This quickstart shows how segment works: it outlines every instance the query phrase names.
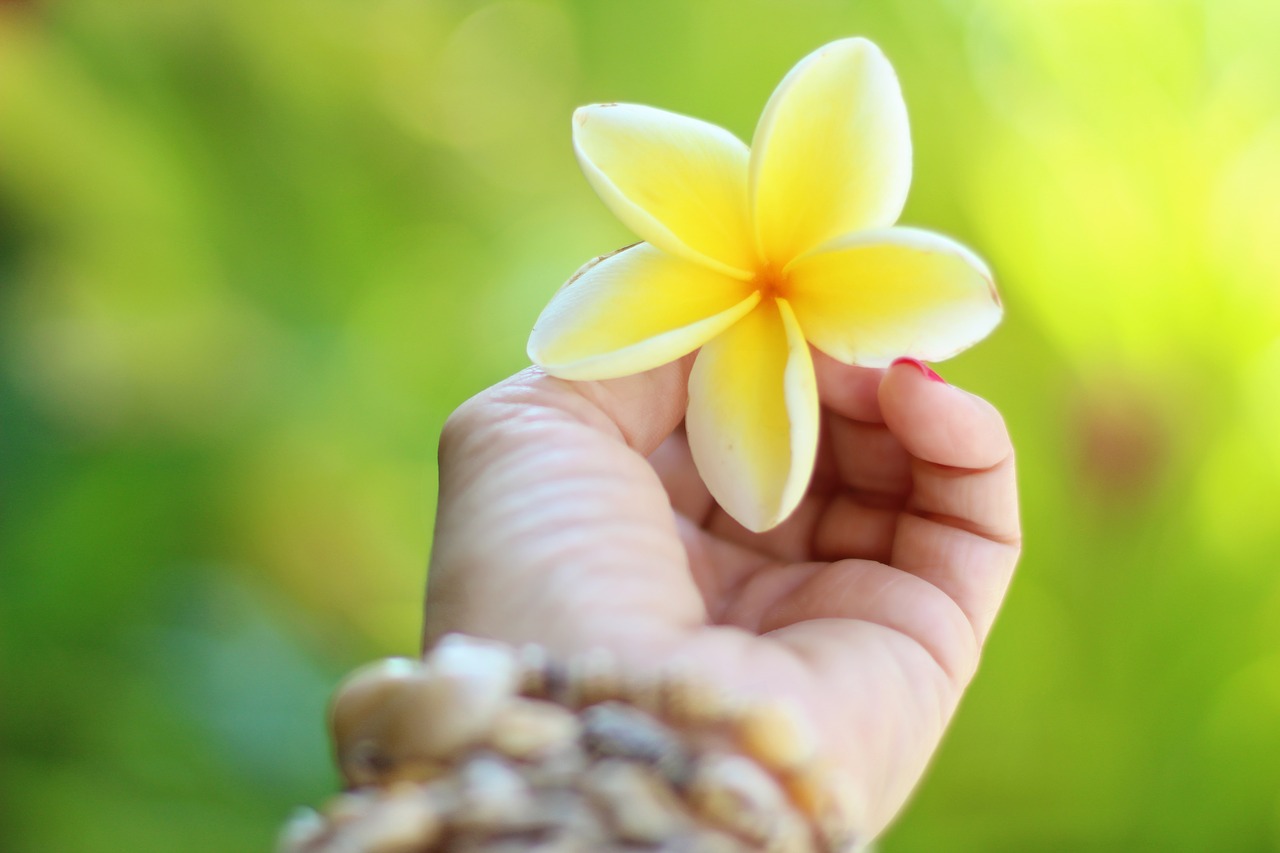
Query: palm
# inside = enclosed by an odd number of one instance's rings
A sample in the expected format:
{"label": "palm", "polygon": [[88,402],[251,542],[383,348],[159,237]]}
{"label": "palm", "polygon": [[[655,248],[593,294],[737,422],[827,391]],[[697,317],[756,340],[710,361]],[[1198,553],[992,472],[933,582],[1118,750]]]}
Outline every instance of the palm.
{"label": "palm", "polygon": [[824,413],[821,452],[809,492],[796,514],[786,524],[761,535],[745,530],[720,509],[692,470],[687,443],[681,431],[674,434],[650,457],[680,518],[680,530],[693,575],[702,591],[711,620],[762,633],[821,614],[804,614],[807,588],[825,584],[821,577],[834,561],[857,560],[892,565],[896,529],[911,496],[912,476],[909,456],[883,423],[857,421],[829,410]]}

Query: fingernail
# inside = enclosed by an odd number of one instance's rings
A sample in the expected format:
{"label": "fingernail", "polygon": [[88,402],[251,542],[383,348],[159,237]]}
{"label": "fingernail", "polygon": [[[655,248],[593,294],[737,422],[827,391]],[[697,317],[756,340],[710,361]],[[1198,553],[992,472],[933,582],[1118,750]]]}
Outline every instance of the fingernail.
{"label": "fingernail", "polygon": [[917,359],[906,357],[902,357],[895,360],[891,366],[896,366],[900,364],[909,364],[916,367],[928,380],[945,384],[947,383],[944,379],[924,362]]}

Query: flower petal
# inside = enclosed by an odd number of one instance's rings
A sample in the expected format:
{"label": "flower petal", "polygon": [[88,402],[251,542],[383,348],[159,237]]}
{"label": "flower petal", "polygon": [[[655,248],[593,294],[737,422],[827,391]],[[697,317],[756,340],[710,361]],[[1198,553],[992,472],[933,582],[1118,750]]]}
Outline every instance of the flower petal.
{"label": "flower petal", "polygon": [[611,211],[639,237],[669,253],[706,265],[734,277],[748,279],[756,264],[747,207],[748,147],[727,131],[709,123],[646,106],[607,103],[579,108],[574,114],[573,139],[579,162],[590,183]]}
{"label": "flower petal", "polygon": [[924,230],[901,227],[855,233],[830,243],[815,252],[794,261],[788,272],[785,287],[806,338],[822,351],[842,362],[875,367],[885,366],[903,355],[933,362],[947,358],[983,339],[999,322],[1003,311],[989,270],[969,249],[947,238]]}
{"label": "flower petal", "polygon": [[813,361],[790,306],[783,300],[764,300],[749,314],[705,345],[697,357],[690,378],[686,425],[689,445],[700,475],[721,507],[746,528],[759,532],[777,525],[794,511],[807,489],[815,461],[819,430],[819,409]]}
{"label": "flower petal", "polygon": [[673,256],[642,242],[591,262],[571,278],[552,299],[537,320],[527,345],[530,359],[557,377],[576,380],[605,379],[642,372],[680,358],[736,322],[761,299],[743,282]]}
{"label": "flower petal", "polygon": [[905,202],[911,178],[911,144],[906,108],[894,70],[879,49],[866,39],[852,38],[830,43],[806,57],[782,80],[766,107],[753,139],[750,169],[751,199],[760,253],[777,268],[804,252],[842,233],[894,224]]}

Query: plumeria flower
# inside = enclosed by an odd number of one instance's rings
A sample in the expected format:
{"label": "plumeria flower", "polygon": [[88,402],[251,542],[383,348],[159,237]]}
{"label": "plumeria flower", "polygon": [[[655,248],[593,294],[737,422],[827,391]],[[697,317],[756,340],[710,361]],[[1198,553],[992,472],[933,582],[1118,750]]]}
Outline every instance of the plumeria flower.
{"label": "plumeria flower", "polygon": [[606,103],[579,108],[573,116],[573,141],[582,170],[609,210],[644,240],[584,266],[554,297],[536,323],[527,347],[532,360],[552,375],[571,380],[597,380],[644,372],[699,349],[689,380],[686,434],[698,472],[721,507],[746,528],[757,532],[776,526],[798,506],[813,473],[819,436],[820,409],[810,345],[846,364],[883,368],[903,355],[931,362],[950,357],[988,335],[1003,313],[988,269],[972,252],[948,238],[920,229],[893,226],[904,205],[911,177],[911,144],[905,104],[894,70],[879,49],[866,39],[850,38],[825,45],[801,61],[783,80],[766,105],[750,148],[730,133],[712,124],[646,106]]}

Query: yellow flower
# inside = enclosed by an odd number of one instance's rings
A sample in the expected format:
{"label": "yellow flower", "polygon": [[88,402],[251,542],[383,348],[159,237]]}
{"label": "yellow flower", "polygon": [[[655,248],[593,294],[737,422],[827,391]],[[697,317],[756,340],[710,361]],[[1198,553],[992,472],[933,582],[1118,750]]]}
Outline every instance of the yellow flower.
{"label": "yellow flower", "polygon": [[606,103],[578,109],[573,120],[574,148],[587,179],[613,213],[645,241],[591,263],[558,292],[536,322],[527,347],[532,360],[554,376],[572,380],[606,379],[649,370],[700,348],[690,376],[686,428],[693,459],[712,495],[733,518],[752,531],[769,530],[797,507],[812,475],[818,442],[820,409],[809,343],[843,363],[882,367],[902,355],[936,362],[984,338],[1000,320],[1001,309],[989,271],[968,249],[938,234],[894,225],[905,203],[911,176],[911,145],[905,105],[894,71],[876,45],[853,37],[826,45],[802,60],[775,89],[758,124],[751,148],[715,125],[645,106]]}

